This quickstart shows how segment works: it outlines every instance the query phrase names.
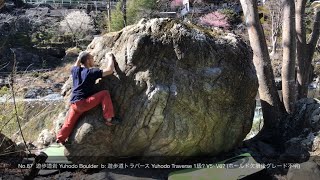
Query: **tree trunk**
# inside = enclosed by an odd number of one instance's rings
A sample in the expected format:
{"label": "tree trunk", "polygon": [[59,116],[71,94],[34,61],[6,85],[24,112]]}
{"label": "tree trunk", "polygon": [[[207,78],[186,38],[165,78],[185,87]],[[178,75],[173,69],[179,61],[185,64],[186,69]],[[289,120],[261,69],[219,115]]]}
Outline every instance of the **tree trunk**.
{"label": "tree trunk", "polygon": [[296,57],[297,59],[297,81],[298,95],[298,99],[304,98],[308,96],[307,95],[304,91],[304,89],[307,89],[307,83],[304,82],[304,77],[306,73],[306,61],[305,57],[306,53],[306,31],[304,21],[305,10],[306,4],[306,0],[295,0],[296,6],[296,11],[295,13],[296,21],[297,51]]}
{"label": "tree trunk", "polygon": [[282,88],[283,100],[285,108],[287,113],[291,114],[294,109],[294,105],[296,97],[295,78],[295,71],[296,49],[296,40],[295,21],[294,17],[295,13],[295,6],[294,1],[290,0],[283,0],[283,24],[282,28],[283,34],[282,33],[283,50],[282,75]]}
{"label": "tree trunk", "polygon": [[306,46],[306,57],[305,61],[306,61],[305,69],[305,73],[303,79],[303,81],[304,85],[302,90],[304,97],[306,97],[308,92],[308,87],[311,71],[311,65],[312,61],[319,38],[320,32],[320,9],[316,11],[315,20],[313,25],[313,29],[310,40]]}
{"label": "tree trunk", "polygon": [[280,100],[277,91],[272,70],[270,57],[268,51],[264,33],[261,25],[259,19],[257,8],[257,4],[256,0],[240,0],[244,13],[246,19],[246,23],[248,30],[250,42],[253,52],[253,60],[257,73],[259,85],[259,92],[262,108],[264,120],[264,128],[271,130],[278,125],[282,115],[282,108]]}
{"label": "tree trunk", "polygon": [[270,54],[271,59],[275,59],[275,55],[277,54],[276,50],[277,52],[277,46],[278,36],[277,35],[273,35],[272,38],[272,50]]}
{"label": "tree trunk", "polygon": [[271,19],[271,34],[272,50],[270,54],[271,59],[275,59],[275,57],[277,49],[277,45],[279,33],[281,29],[282,13],[282,11],[281,2],[278,2],[278,0],[271,0],[267,2],[266,7],[268,7],[270,13]]}
{"label": "tree trunk", "polygon": [[[308,87],[310,74],[311,64],[319,36],[320,32],[320,14],[319,9],[315,8],[315,20],[313,26],[311,37],[307,45],[306,41],[306,37],[305,28],[303,20],[303,16],[305,12],[305,10],[306,0],[296,0],[297,6],[296,13],[297,25],[296,23],[297,39],[297,52],[298,70],[297,74],[298,86],[298,97],[299,99],[307,97],[308,91]],[[298,18],[300,19],[298,23]],[[300,34],[301,32],[301,38],[300,36],[299,32]]]}
{"label": "tree trunk", "polygon": [[111,0],[109,0],[107,1],[108,5],[107,3],[107,8],[108,22],[108,32],[111,32]]}
{"label": "tree trunk", "polygon": [[124,27],[126,27],[127,23],[126,8],[126,6],[127,0],[122,0],[122,6],[120,7],[122,7],[123,21]]}
{"label": "tree trunk", "polygon": [[298,95],[298,99],[304,98],[307,97],[307,93],[306,93],[305,89],[307,89],[307,83],[304,82],[304,78],[306,75],[306,61],[305,57],[306,53],[306,30],[303,17],[305,13],[306,4],[306,0],[296,0],[296,20],[297,50],[297,65],[298,63],[297,72],[297,81]]}

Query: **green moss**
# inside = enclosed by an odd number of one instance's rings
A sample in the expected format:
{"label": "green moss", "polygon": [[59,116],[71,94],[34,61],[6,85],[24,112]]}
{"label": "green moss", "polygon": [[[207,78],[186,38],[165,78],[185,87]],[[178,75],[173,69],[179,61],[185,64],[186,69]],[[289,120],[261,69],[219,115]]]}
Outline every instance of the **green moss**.
{"label": "green moss", "polygon": [[36,78],[40,76],[39,72],[32,72],[31,76]]}
{"label": "green moss", "polygon": [[205,33],[207,35],[211,37],[215,37],[223,35],[223,32],[221,31],[217,31],[207,28],[200,26],[190,23],[186,23],[183,25],[185,25],[190,29],[195,29]]}
{"label": "green moss", "polygon": [[3,86],[0,90],[0,96],[1,96],[5,95],[9,93],[9,88],[5,86]]}
{"label": "green moss", "polygon": [[241,16],[232,9],[226,8],[219,11],[226,16],[228,20],[228,22],[232,25],[241,23]]}
{"label": "green moss", "polygon": [[268,8],[267,8],[264,6],[258,6],[258,12],[260,13],[269,14],[269,12]]}
{"label": "green moss", "polygon": [[175,20],[171,20],[166,23],[164,23],[164,27],[163,25],[158,32],[152,32],[154,33],[153,35],[157,37],[157,36],[161,36],[165,33],[170,32],[170,29],[174,28],[172,27],[178,22]]}

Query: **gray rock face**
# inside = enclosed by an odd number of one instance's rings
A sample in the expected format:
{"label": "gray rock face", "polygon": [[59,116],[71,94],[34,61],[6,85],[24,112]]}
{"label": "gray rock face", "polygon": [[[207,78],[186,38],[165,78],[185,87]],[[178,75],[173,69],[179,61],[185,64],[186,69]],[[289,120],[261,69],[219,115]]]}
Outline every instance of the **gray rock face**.
{"label": "gray rock face", "polygon": [[288,180],[319,180],[320,178],[320,169],[318,164],[312,161],[307,161],[309,162],[306,162],[299,164],[300,167],[293,168],[291,167],[288,172],[287,177]]}
{"label": "gray rock face", "polygon": [[88,48],[95,57],[95,61],[102,67],[104,66],[104,55],[112,49],[117,59],[116,74],[103,79],[95,86],[96,90],[108,89],[111,94],[117,116],[123,119],[122,125],[107,127],[104,123],[101,107],[97,107],[84,114],[80,119],[69,139],[73,143],[67,147],[66,155],[72,162],[93,163],[103,162],[105,156],[170,156],[215,155],[230,150],[240,144],[251,128],[255,105],[255,98],[258,86],[250,49],[246,44],[233,34],[221,35],[187,24],[168,19],[152,19],[147,21],[143,20],[118,32],[107,34],[101,37],[95,38]]}
{"label": "gray rock face", "polygon": [[295,106],[295,112],[284,121],[282,126],[284,129],[282,129],[285,148],[285,153],[281,155],[280,159],[287,162],[303,162],[313,157],[317,157],[320,153],[320,117],[320,101],[315,99],[307,98],[298,101]]}
{"label": "gray rock face", "polygon": [[48,129],[44,129],[44,131],[43,129],[39,135],[37,142],[38,146],[44,147],[42,146],[47,146],[53,142],[54,142],[55,138],[53,134],[54,133],[51,133]]}

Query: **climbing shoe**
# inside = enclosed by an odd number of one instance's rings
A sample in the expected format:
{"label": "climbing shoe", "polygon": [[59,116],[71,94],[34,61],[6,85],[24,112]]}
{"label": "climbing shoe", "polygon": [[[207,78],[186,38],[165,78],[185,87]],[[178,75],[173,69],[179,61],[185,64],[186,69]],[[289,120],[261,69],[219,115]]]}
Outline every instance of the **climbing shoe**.
{"label": "climbing shoe", "polygon": [[57,144],[61,144],[65,146],[66,145],[70,145],[72,143],[69,141],[65,141],[63,142],[57,139],[56,142]]}
{"label": "climbing shoe", "polygon": [[121,123],[121,120],[119,118],[115,117],[114,117],[110,120],[112,121],[107,121],[106,119],[105,123],[108,127],[109,126],[117,125]]}

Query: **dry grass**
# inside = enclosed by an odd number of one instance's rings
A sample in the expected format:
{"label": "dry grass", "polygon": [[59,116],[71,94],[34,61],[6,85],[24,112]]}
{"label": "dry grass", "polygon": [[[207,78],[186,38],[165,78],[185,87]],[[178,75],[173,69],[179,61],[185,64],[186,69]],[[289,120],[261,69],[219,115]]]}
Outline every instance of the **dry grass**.
{"label": "dry grass", "polygon": [[[61,99],[61,101],[45,101],[27,102],[19,101],[17,102],[18,114],[19,119],[22,127],[22,131],[24,135],[26,140],[31,142],[35,141],[40,133],[44,129],[53,129],[53,122],[57,116],[64,108],[64,103]],[[0,119],[0,132],[4,134],[8,137],[12,138],[13,141],[22,141],[19,131],[18,124],[15,118],[15,113],[13,109],[13,103],[9,101],[0,103],[1,112]]]}

